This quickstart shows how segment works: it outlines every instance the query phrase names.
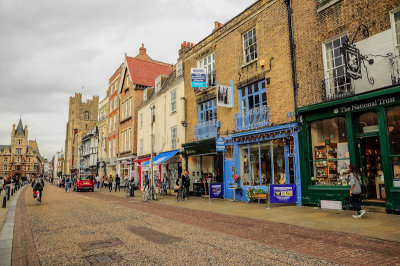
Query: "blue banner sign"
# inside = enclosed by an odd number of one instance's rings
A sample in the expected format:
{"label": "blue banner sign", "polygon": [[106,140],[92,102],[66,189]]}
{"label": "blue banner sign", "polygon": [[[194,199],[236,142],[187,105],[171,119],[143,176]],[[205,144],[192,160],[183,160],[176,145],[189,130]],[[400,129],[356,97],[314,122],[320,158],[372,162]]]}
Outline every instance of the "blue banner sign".
{"label": "blue banner sign", "polygon": [[191,87],[194,88],[205,88],[207,87],[206,80],[206,74],[205,69],[195,68],[191,68]]}
{"label": "blue banner sign", "polygon": [[225,139],[222,137],[216,137],[216,151],[219,152],[224,152],[225,150]]}
{"label": "blue banner sign", "polygon": [[270,185],[270,196],[269,194],[270,203],[295,203],[297,202],[296,189],[296,185],[292,184],[287,184],[283,185]]}
{"label": "blue banner sign", "polygon": [[211,183],[210,186],[210,197],[213,198],[223,198],[224,193],[223,188],[223,183]]}

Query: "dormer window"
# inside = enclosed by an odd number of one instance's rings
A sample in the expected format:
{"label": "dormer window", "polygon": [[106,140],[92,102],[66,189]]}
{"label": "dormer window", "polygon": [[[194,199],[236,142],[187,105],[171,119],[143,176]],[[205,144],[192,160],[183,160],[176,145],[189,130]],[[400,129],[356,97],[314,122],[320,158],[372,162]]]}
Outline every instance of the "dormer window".
{"label": "dormer window", "polygon": [[183,65],[182,61],[181,61],[177,63],[176,66],[176,78],[178,78],[182,76],[183,74]]}

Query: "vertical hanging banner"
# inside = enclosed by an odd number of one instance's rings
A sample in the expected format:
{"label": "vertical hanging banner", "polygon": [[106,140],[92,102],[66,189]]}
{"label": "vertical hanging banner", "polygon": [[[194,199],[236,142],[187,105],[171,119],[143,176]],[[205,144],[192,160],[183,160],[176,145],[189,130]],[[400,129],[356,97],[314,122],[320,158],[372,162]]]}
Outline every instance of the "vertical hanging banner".
{"label": "vertical hanging banner", "polygon": [[233,90],[231,86],[227,86],[217,85],[217,106],[226,107],[233,107],[233,100],[232,102],[233,96]]}

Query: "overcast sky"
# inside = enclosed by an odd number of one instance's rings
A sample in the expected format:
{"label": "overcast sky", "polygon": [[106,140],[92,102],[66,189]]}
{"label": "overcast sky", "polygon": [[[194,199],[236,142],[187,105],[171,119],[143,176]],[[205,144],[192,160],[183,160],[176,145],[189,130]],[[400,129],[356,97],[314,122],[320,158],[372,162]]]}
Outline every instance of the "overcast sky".
{"label": "overcast sky", "polygon": [[101,101],[105,96],[108,80],[117,68],[123,61],[124,53],[135,57],[142,42],[146,46],[148,54],[154,59],[170,63],[176,63],[181,42],[186,41],[197,43],[212,32],[215,20],[224,23],[252,4],[256,0],[113,0],[0,0],[0,145],[10,145],[10,136],[13,123],[18,124],[20,114],[24,125],[28,125],[29,139],[37,139],[41,155],[49,159],[64,147],[69,97],[83,88],[83,99],[98,95]]}

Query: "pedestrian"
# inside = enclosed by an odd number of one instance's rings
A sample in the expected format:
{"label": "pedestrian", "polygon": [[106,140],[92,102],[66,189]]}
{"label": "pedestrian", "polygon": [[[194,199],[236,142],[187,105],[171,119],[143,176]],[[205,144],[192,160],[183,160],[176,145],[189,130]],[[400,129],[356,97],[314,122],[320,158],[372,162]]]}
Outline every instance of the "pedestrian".
{"label": "pedestrian", "polygon": [[180,197],[182,202],[183,200],[184,202],[184,185],[183,178],[182,176],[178,176],[177,181],[176,179],[177,192],[176,201],[178,201]]}
{"label": "pedestrian", "polygon": [[107,191],[108,187],[108,175],[105,175],[104,178],[104,187]]}
{"label": "pedestrian", "polygon": [[65,177],[64,184],[65,188],[65,192],[69,192],[70,182],[70,177]]}
{"label": "pedestrian", "polygon": [[98,174],[97,174],[95,178],[96,184],[97,189],[99,189],[100,182],[100,178]]}
{"label": "pedestrian", "polygon": [[1,176],[0,179],[0,196],[3,189],[4,185],[4,180]]}
{"label": "pedestrian", "polygon": [[101,191],[103,187],[105,176],[104,174],[101,178],[100,176],[99,182],[100,182],[99,188],[100,186],[99,190]]}
{"label": "pedestrian", "polygon": [[184,195],[185,193],[184,197],[186,198],[189,198],[189,191],[190,183],[190,179],[188,171],[184,171],[184,173],[182,177],[182,179],[184,183]]}
{"label": "pedestrian", "polygon": [[119,192],[120,192],[120,182],[121,180],[118,174],[117,173],[115,180],[115,193],[117,191],[117,187]]}
{"label": "pedestrian", "polygon": [[146,191],[146,188],[149,189],[149,182],[148,171],[146,171],[144,177],[144,191]]}
{"label": "pedestrian", "polygon": [[355,165],[350,165],[350,168],[351,172],[349,177],[350,193],[350,202],[355,208],[357,212],[353,217],[356,218],[360,218],[365,214],[365,210],[362,210],[361,205],[361,197],[362,191],[361,186],[362,182],[361,180],[361,176]]}
{"label": "pedestrian", "polygon": [[111,174],[108,179],[109,186],[108,189],[109,187],[109,192],[112,192],[113,178]]}

